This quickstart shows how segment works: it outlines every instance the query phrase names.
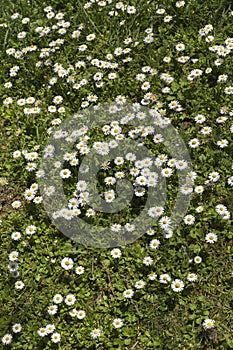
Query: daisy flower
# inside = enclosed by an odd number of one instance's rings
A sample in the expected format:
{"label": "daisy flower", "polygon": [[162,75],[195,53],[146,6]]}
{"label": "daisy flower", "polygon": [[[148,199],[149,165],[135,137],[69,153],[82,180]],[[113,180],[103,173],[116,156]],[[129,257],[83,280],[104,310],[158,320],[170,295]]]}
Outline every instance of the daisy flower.
{"label": "daisy flower", "polygon": [[196,148],[199,147],[200,143],[198,139],[196,138],[192,139],[191,139],[188,144],[190,144],[188,145],[192,148]]}
{"label": "daisy flower", "polygon": [[146,256],[145,258],[144,256],[143,263],[144,265],[149,266],[153,264],[153,260],[150,256]]}
{"label": "daisy flower", "polygon": [[61,263],[61,267],[65,269],[65,270],[69,270],[73,268],[73,264],[74,264],[72,259],[67,257],[66,257],[62,259]]}
{"label": "daisy flower", "polygon": [[119,318],[117,318],[113,320],[112,325],[116,328],[121,328],[123,325],[123,321]]}
{"label": "daisy flower", "polygon": [[56,304],[60,304],[63,300],[63,298],[61,294],[55,294],[53,298],[53,302]]}
{"label": "daisy flower", "polygon": [[132,289],[128,289],[123,292],[123,296],[126,298],[132,298],[134,294],[134,291]]}
{"label": "daisy flower", "polygon": [[16,283],[15,281],[15,289],[18,290],[22,290],[24,288],[25,284],[21,281],[17,281]]}
{"label": "daisy flower", "polygon": [[12,231],[11,238],[16,241],[20,239],[21,237],[21,233],[17,231],[13,232]]}
{"label": "daisy flower", "polygon": [[216,206],[215,209],[218,214],[222,215],[227,212],[227,207],[221,204],[220,204]]}
{"label": "daisy flower", "polygon": [[228,185],[233,186],[233,176],[232,176],[228,178],[227,181]]}
{"label": "daisy flower", "polygon": [[95,339],[101,336],[101,330],[97,328],[93,329],[90,333],[91,337]]}
{"label": "daisy flower", "polygon": [[171,277],[167,274],[161,274],[159,278],[159,282],[163,284],[169,284],[167,283],[171,281]]}
{"label": "daisy flower", "polygon": [[76,266],[75,273],[78,275],[80,275],[84,273],[85,269],[83,266],[78,266],[77,268]]}
{"label": "daisy flower", "polygon": [[39,336],[44,337],[49,334],[48,333],[48,332],[46,328],[45,327],[41,327],[37,332]]}
{"label": "daisy flower", "polygon": [[140,280],[135,283],[135,287],[136,289],[140,289],[144,287],[145,286],[145,282],[141,280]]}
{"label": "daisy flower", "polygon": [[18,255],[20,254],[16,251],[14,251],[9,254],[9,259],[10,261],[14,261],[18,260]]}
{"label": "daisy flower", "polygon": [[68,294],[65,299],[65,301],[66,305],[70,306],[74,304],[76,300],[75,296],[72,294]]}
{"label": "daisy flower", "polygon": [[76,317],[77,315],[77,310],[75,309],[73,309],[69,311],[69,315],[72,317]]}
{"label": "daisy flower", "polygon": [[162,168],[161,174],[162,176],[168,178],[172,175],[173,171],[171,168],[164,168],[163,170]]}
{"label": "daisy flower", "polygon": [[214,328],[215,326],[214,327],[215,321],[212,319],[205,319],[202,324],[204,329],[205,329],[205,330]]}
{"label": "daisy flower", "polygon": [[176,279],[171,283],[171,287],[174,292],[179,292],[183,290],[184,289],[184,285],[183,281],[179,280],[180,279]]}
{"label": "daisy flower", "polygon": [[15,333],[19,333],[22,329],[22,328],[21,324],[17,323],[12,326],[12,331]]}
{"label": "daisy flower", "polygon": [[217,141],[217,145],[221,148],[227,147],[229,143],[229,141],[225,139],[221,139],[223,140]]}
{"label": "daisy flower", "polygon": [[64,179],[67,178],[69,178],[71,175],[71,171],[68,169],[64,169],[60,171],[60,177]]}
{"label": "daisy flower", "polygon": [[159,220],[159,225],[162,229],[166,229],[170,228],[171,223],[171,219],[169,217],[165,216],[163,217]]}
{"label": "daisy flower", "polygon": [[14,209],[18,209],[21,205],[21,203],[18,199],[17,201],[15,201],[11,204]]}
{"label": "daisy flower", "polygon": [[149,245],[151,249],[157,249],[159,247],[160,243],[161,242],[157,239],[153,239],[150,243],[150,245]]}
{"label": "daisy flower", "polygon": [[55,325],[53,324],[48,324],[46,327],[46,329],[48,333],[48,334],[53,333],[55,329]]}
{"label": "daisy flower", "polygon": [[120,249],[118,248],[114,248],[113,250],[112,248],[111,255],[113,258],[120,258],[121,254],[122,254]]}
{"label": "daisy flower", "polygon": [[148,211],[148,216],[152,217],[153,218],[157,217],[163,214],[164,210],[164,208],[162,207],[151,207]]}
{"label": "daisy flower", "polygon": [[81,319],[85,318],[86,314],[87,313],[83,310],[78,310],[77,313],[77,318],[81,320]]}
{"label": "daisy flower", "polygon": [[157,278],[157,274],[156,274],[153,272],[152,272],[147,275],[147,276],[149,280],[155,280]]}
{"label": "daisy flower", "polygon": [[47,310],[49,315],[55,315],[56,314],[58,309],[57,305],[53,305],[49,306]]}
{"label": "daisy flower", "polygon": [[53,333],[51,337],[51,341],[54,343],[58,343],[61,339],[61,337],[60,333],[56,332],[54,333]]}
{"label": "daisy flower", "polygon": [[197,274],[193,273],[189,273],[187,276],[187,280],[190,282],[193,282],[197,280]]}
{"label": "daisy flower", "polygon": [[4,345],[8,345],[11,344],[13,338],[11,334],[5,334],[2,338],[2,342]]}
{"label": "daisy flower", "polygon": [[196,256],[194,257],[194,261],[196,264],[200,264],[202,262],[202,258],[200,256]]}
{"label": "daisy flower", "polygon": [[205,239],[207,243],[211,243],[212,244],[216,242],[217,240],[218,239],[216,234],[211,232],[207,234],[206,233]]}

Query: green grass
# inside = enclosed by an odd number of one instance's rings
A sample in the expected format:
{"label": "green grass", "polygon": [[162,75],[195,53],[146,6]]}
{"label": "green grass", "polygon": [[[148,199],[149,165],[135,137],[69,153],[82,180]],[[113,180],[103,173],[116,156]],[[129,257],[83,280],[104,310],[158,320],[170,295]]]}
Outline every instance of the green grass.
{"label": "green grass", "polygon": [[[0,182],[1,258],[0,287],[0,338],[12,331],[12,327],[16,322],[22,324],[22,332],[13,335],[12,343],[8,347],[14,350],[48,350],[57,348],[63,350],[162,349],[226,350],[233,348],[232,334],[233,330],[232,219],[224,220],[215,212],[216,204],[224,204],[232,215],[232,188],[226,181],[232,174],[232,95],[224,94],[224,88],[232,85],[232,52],[223,58],[223,63],[218,67],[214,62],[219,56],[208,48],[214,45],[223,45],[226,38],[232,37],[233,10],[231,1],[187,1],[184,7],[177,8],[174,1],[166,0],[162,2],[133,0],[126,5],[134,5],[137,10],[134,16],[118,10],[119,16],[108,16],[116,2],[100,8],[96,3],[89,9],[84,9],[85,0],[64,2],[51,0],[49,4],[36,0],[27,1],[3,2],[0,24],[6,23],[8,27],[0,26],[0,93],[3,100],[11,96],[14,101],[9,105],[2,104],[0,108],[0,178],[8,180]],[[51,127],[51,121],[59,117],[63,121],[82,109],[81,103],[90,93],[98,96],[98,104],[114,102],[118,95],[125,95],[128,103],[140,102],[147,91],[157,95],[157,99],[149,104],[149,109],[161,102],[169,118],[188,148],[197,177],[195,186],[204,185],[203,195],[193,193],[187,214],[195,215],[195,223],[191,227],[182,221],[170,239],[164,238],[158,223],[154,224],[155,236],[144,235],[133,243],[120,248],[123,255],[118,259],[111,258],[111,249],[97,249],[85,247],[70,240],[59,231],[49,218],[42,204],[38,205],[24,199],[23,193],[33,183],[38,182],[34,172],[28,172],[25,168],[27,162],[23,156],[14,160],[12,153],[17,150],[38,151],[40,160],[48,138],[47,129]],[[86,67],[76,73],[75,80],[88,79],[88,84],[76,91],[65,79],[59,78],[58,83],[48,89],[49,80],[57,74],[52,70],[55,63],[61,63],[65,69],[81,60],[86,61]],[[43,8],[51,5],[55,13],[63,11],[65,20],[71,23],[64,37],[55,31],[41,37],[34,32],[36,27],[50,25]],[[65,44],[48,58],[53,63],[39,67],[34,66],[40,59],[37,51],[49,46],[49,42],[61,37],[65,39]],[[106,78],[111,69],[105,70],[91,64],[88,55],[103,61],[109,53],[113,54],[112,61],[119,63],[116,80]],[[56,293],[76,295],[75,306],[60,304],[58,313],[51,317],[47,311]],[[41,113],[27,116],[15,101],[30,96],[40,101]],[[147,75],[151,88],[144,92],[135,77],[140,73],[143,66],[149,66],[158,70],[158,75]],[[177,294],[171,288],[170,283],[166,285],[159,282],[159,276],[165,273],[184,281],[185,289]],[[55,345],[48,336],[41,338],[36,330],[52,323],[61,335],[61,341]],[[177,191],[177,178],[169,178],[166,206],[166,213],[171,213]],[[10,251],[19,251],[19,275],[17,279],[11,277],[8,268]],[[6,50],[12,47],[19,51],[32,44],[37,45],[39,49],[25,55],[22,60],[6,54]],[[61,94],[66,110],[64,114],[48,113],[47,106],[53,105],[52,98]],[[67,271],[61,268],[61,260],[65,257],[73,258],[75,267],[81,265],[86,269],[83,275],[76,275],[74,269]],[[214,28],[209,34],[214,36],[214,42],[207,43],[197,32],[207,24],[212,24]],[[133,49],[128,56],[133,58],[132,62],[122,63],[123,56],[114,56],[114,50],[118,47]],[[86,310],[86,316],[83,320],[73,319],[68,312],[74,308]],[[212,187],[204,183],[212,171],[218,171],[221,177]],[[92,76],[99,71],[104,71],[104,86],[98,89]],[[78,51],[78,45],[86,43],[86,35],[96,33],[96,39],[89,43],[86,52]],[[127,217],[120,216],[123,223],[128,221],[132,211],[138,215],[141,201],[137,209],[133,204],[124,212]],[[203,75],[191,82],[186,78],[192,69],[202,69]],[[178,100],[184,109],[180,112],[171,111],[167,105],[173,100]],[[144,44],[146,28],[153,28],[154,43]],[[166,9],[165,15],[173,16],[172,22],[164,23],[163,16],[156,14],[156,10],[162,7]],[[209,232],[215,232],[219,238],[215,244],[206,243],[205,236]],[[215,121],[223,107],[228,107],[224,114],[229,119],[220,125]],[[215,325],[214,329],[204,330],[202,323],[206,318],[214,319]],[[79,39],[73,39],[71,34],[81,23],[85,24]],[[93,219],[94,224],[101,220],[113,223],[117,216],[113,218],[107,214]],[[169,85],[160,79],[161,73],[169,73],[175,80]],[[159,249],[154,251],[149,248],[150,241],[157,237],[161,242]],[[187,55],[199,62],[178,63],[177,57]],[[9,77],[9,69],[17,64],[21,67],[17,77]],[[200,140],[200,147],[194,150],[188,146],[189,141],[196,137]],[[124,323],[121,329],[115,329],[112,324],[114,318],[121,318]],[[196,114],[204,114],[207,121],[200,125],[194,122]],[[123,292],[128,288],[133,289],[135,293],[132,299],[123,298]],[[35,225],[38,231],[29,237],[25,232],[28,225]],[[187,281],[188,272],[198,273],[198,280],[192,283]],[[89,334],[95,328],[100,328],[102,332],[100,338],[94,339]],[[154,259],[153,265],[148,267],[142,263],[144,257],[149,255]],[[199,132],[203,126],[212,126],[212,134],[204,135]],[[103,134],[92,132],[90,142],[104,139]],[[14,231],[22,232],[20,241],[13,241],[10,234]],[[14,283],[20,279],[26,284],[22,290],[15,290]],[[217,141],[226,138],[229,142],[228,147],[218,148]],[[216,83],[220,74],[228,75],[227,84]],[[143,289],[135,289],[135,281],[143,280],[147,283]],[[167,151],[161,145],[153,150],[156,156]],[[27,37],[21,40],[17,39],[17,32],[28,31]],[[184,52],[177,52],[175,46],[182,42],[186,47]],[[99,190],[103,189],[104,170],[99,175]],[[16,210],[10,205],[16,200],[21,200],[22,206]],[[203,260],[199,265],[190,261],[199,254]],[[147,276],[153,270],[158,276],[153,282]],[[170,94],[161,93],[165,85],[171,88]],[[13,21],[10,16],[17,11],[21,17]],[[30,17],[30,24],[21,24],[23,17]],[[132,37],[133,44],[123,44],[126,37]],[[8,80],[14,84],[9,90],[3,86]],[[74,186],[71,182],[65,188],[69,194]],[[196,213],[196,208],[201,205],[205,208],[202,213]],[[165,56],[171,56],[170,64],[163,61]],[[126,172],[125,166],[112,169],[112,173],[120,169]],[[207,67],[213,68],[210,74],[204,73]],[[4,349],[8,346],[1,344]]]}

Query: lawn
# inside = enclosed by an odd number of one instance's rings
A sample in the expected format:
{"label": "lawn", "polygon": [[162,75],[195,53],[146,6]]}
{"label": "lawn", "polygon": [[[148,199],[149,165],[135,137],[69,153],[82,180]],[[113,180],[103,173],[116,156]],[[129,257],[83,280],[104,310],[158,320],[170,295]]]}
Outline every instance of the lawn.
{"label": "lawn", "polygon": [[0,348],[16,350],[86,350],[161,349],[225,350],[233,348],[233,232],[232,227],[233,187],[233,77],[232,73],[233,35],[233,6],[230,0],[209,1],[137,0],[118,2],[114,0],[66,1],[15,0],[2,2],[0,16],[0,91],[1,95],[0,118],[0,225],[1,260],[0,281]]}

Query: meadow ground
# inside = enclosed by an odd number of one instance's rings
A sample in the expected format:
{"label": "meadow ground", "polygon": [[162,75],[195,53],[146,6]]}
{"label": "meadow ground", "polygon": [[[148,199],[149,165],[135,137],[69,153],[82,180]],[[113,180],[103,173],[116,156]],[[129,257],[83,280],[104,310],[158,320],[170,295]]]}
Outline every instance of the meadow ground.
{"label": "meadow ground", "polygon": [[[0,349],[25,350],[72,349],[76,350],[151,349],[216,350],[233,349],[233,256],[232,252],[233,166],[233,100],[232,62],[233,44],[233,8],[230,0],[211,1],[135,0],[120,3],[114,0],[64,1],[17,0],[2,2],[0,17],[0,90],[2,103],[0,107],[0,234],[1,254],[0,287]],[[80,165],[92,155],[98,171],[86,171]],[[68,201],[65,208],[56,191],[60,183]],[[72,226],[78,230],[76,242],[67,236]],[[72,122],[67,131],[64,123],[75,116]],[[91,207],[97,197],[101,198],[97,207]],[[93,123],[87,121],[90,114],[94,116]],[[128,139],[131,145],[130,152],[126,145]],[[59,159],[58,150],[64,150]]]}

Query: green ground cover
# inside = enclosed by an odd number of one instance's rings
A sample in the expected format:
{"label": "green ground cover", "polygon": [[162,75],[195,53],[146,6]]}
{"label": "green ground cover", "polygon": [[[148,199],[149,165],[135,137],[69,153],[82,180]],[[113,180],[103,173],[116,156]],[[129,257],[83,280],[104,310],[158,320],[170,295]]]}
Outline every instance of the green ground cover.
{"label": "green ground cover", "polygon": [[[46,350],[55,349],[69,350],[158,349],[164,350],[177,349],[216,350],[233,348],[233,284],[232,255],[233,163],[232,159],[233,109],[232,53],[233,49],[233,9],[231,1],[190,0],[184,1],[131,0],[126,2],[106,1],[62,1],[17,0],[2,2],[0,16],[0,91],[1,97],[0,116],[0,227],[1,259],[0,282],[0,326],[1,348]],[[159,207],[161,212],[153,215],[154,206],[148,214],[154,221],[140,237],[125,245],[102,248],[85,246],[70,239],[50,220],[43,205],[49,190],[40,188],[39,184],[43,177],[40,165],[49,136],[59,133],[65,120],[90,108],[96,108],[107,103],[120,108],[127,104],[131,104],[137,114],[141,107],[153,112],[153,122],[159,132],[150,134],[149,129],[132,127],[129,119],[116,123],[112,113],[112,124],[89,129],[80,134],[63,164],[55,164],[54,168],[59,170],[70,205],[64,215],[79,216],[93,227],[97,235],[96,224],[111,227],[113,237],[120,236],[116,224],[123,226],[140,213],[146,202],[149,189],[157,190],[155,177],[145,161],[142,165],[119,153],[118,160],[101,167],[97,177],[98,190],[103,199],[112,203],[117,197],[115,184],[108,186],[106,177],[115,183],[124,176],[134,184],[134,199],[121,214],[109,214],[90,211],[88,189],[81,190],[77,178],[81,161],[96,148],[107,162],[109,149],[128,138],[152,149],[158,171],[166,182],[166,203]],[[187,148],[191,161],[183,161],[183,168],[174,155],[168,152],[162,136],[170,122],[176,130]],[[191,201],[179,224],[173,229],[168,219],[172,214],[175,199],[179,193]],[[191,166],[186,186],[179,187],[178,178],[186,166]],[[138,188],[140,181],[145,181],[143,196]],[[143,119],[137,118],[138,126],[143,125]],[[155,188],[148,186],[149,180],[155,183]]]}

